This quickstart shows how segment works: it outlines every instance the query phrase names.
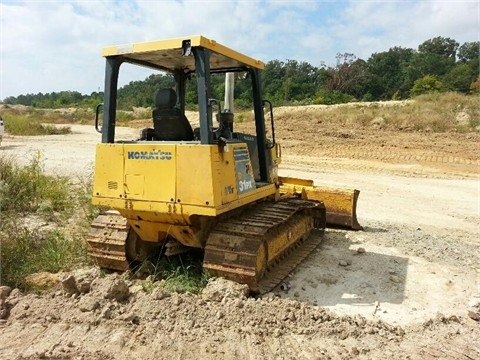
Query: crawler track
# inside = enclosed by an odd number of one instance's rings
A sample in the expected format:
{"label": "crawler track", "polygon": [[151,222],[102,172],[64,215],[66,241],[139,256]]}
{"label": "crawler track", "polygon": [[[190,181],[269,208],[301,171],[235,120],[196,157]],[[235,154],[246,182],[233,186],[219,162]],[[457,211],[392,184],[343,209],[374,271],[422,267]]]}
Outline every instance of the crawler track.
{"label": "crawler track", "polygon": [[[276,202],[266,201],[247,207],[241,212],[219,221],[210,233],[205,249],[204,267],[212,273],[248,285],[253,292],[258,293],[268,292],[281,282],[320,242],[322,237],[317,234],[309,236],[312,230],[324,231],[326,218],[325,208],[322,202],[292,198],[287,198]],[[125,218],[115,211],[109,211],[98,216],[92,224],[88,236],[88,254],[100,268],[125,271],[130,269],[130,263],[136,259],[135,242],[128,241],[130,228]]]}
{"label": "crawler track", "polygon": [[117,211],[109,211],[104,214],[99,215],[92,224],[87,238],[88,246],[88,254],[99,267],[114,270],[126,271],[130,268],[127,256],[128,252],[127,245],[127,240],[130,227],[127,222],[127,219],[123,218]]}
{"label": "crawler track", "polygon": [[212,273],[238,282],[247,284],[253,292],[260,293],[268,292],[282,281],[321,241],[321,236],[309,236],[312,230],[317,229],[321,231],[325,229],[325,208],[321,202],[301,200],[293,198],[289,198],[276,202],[263,202],[249,207],[240,214],[220,221],[210,233],[205,250],[204,267]]}

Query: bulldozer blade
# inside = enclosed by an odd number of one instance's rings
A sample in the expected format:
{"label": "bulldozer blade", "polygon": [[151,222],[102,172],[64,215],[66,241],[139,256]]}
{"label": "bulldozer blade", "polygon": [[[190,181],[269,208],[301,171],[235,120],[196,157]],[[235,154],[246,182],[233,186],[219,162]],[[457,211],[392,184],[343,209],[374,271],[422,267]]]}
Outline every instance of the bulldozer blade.
{"label": "bulldozer blade", "polygon": [[323,202],[326,208],[326,221],[328,226],[346,228],[356,230],[363,230],[362,226],[358,222],[356,212],[357,202],[360,191],[355,189],[335,188],[331,187],[315,186],[312,180],[307,180],[288,177],[279,177],[280,189],[281,195],[293,195],[301,197],[303,199],[314,200],[318,200]]}

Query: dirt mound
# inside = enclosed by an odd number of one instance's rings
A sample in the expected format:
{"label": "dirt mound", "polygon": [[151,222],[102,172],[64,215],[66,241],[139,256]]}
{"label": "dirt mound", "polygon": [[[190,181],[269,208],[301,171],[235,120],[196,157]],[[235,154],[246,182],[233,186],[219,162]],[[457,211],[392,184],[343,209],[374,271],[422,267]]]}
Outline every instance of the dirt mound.
{"label": "dirt mound", "polygon": [[465,320],[458,317],[435,319],[410,333],[401,327],[390,325],[381,321],[370,321],[360,316],[339,316],[320,307],[308,305],[297,301],[270,296],[263,298],[247,298],[245,287],[222,279],[213,279],[201,295],[171,293],[161,287],[161,282],[154,283],[124,278],[116,274],[104,276],[95,269],[62,275],[62,285],[42,295],[21,293],[16,289],[0,288],[2,307],[8,313],[0,323],[0,356],[4,359],[113,359],[170,357],[180,354],[186,359],[203,358],[280,358],[286,359],[322,357],[329,358],[373,358],[385,351],[412,345],[409,336],[415,338],[420,333],[437,332],[443,327],[464,331]]}

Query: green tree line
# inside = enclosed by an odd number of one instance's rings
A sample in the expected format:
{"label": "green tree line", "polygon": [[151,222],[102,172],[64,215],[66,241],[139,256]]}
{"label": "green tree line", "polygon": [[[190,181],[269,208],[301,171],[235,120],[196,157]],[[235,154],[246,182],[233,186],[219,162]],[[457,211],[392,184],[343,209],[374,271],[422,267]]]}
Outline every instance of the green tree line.
{"label": "green tree line", "polygon": [[[410,48],[394,47],[386,51],[372,54],[367,60],[360,59],[350,53],[337,53],[336,64],[315,66],[303,61],[291,60],[272,60],[267,62],[263,74],[262,82],[265,98],[270,100],[276,105],[303,104],[330,104],[354,101],[368,101],[398,99],[404,99],[428,92],[455,91],[465,93],[478,93],[480,89],[479,68],[480,42],[467,42],[461,45],[452,38],[436,37],[421,43],[416,50]],[[2,103],[27,105],[40,108],[57,108],[71,106],[93,107],[102,101],[103,92],[94,92],[86,96],[76,91],[64,91],[44,94],[30,94],[5,98]],[[153,107],[153,97],[157,89],[172,86],[174,82],[173,77],[168,74],[153,74],[141,81],[133,81],[119,89],[118,94],[119,108],[128,110],[134,107]],[[251,91],[247,80],[238,79],[235,84],[236,106],[248,107],[251,102]],[[187,87],[186,100],[191,107],[196,103],[196,85],[194,77]],[[224,87],[223,78],[214,76],[212,83],[214,96],[221,99]]]}

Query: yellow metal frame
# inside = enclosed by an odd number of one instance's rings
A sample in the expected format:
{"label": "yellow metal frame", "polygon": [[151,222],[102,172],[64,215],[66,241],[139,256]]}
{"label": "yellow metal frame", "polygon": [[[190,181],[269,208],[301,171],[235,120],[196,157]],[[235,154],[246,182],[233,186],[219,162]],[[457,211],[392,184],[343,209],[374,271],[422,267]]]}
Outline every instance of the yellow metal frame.
{"label": "yellow metal frame", "polygon": [[210,50],[218,55],[212,57],[210,64],[210,69],[233,67],[248,66],[260,69],[264,69],[265,65],[262,61],[247,56],[229,48],[213,40],[200,35],[195,35],[184,37],[153,41],[109,46],[102,49],[102,56],[107,57],[120,55],[127,59],[146,62],[167,69],[172,70],[183,67],[193,71],[194,67],[193,57],[184,57],[178,55],[181,50],[183,41],[190,40],[192,47],[202,47]]}

